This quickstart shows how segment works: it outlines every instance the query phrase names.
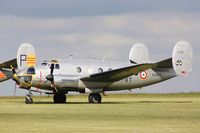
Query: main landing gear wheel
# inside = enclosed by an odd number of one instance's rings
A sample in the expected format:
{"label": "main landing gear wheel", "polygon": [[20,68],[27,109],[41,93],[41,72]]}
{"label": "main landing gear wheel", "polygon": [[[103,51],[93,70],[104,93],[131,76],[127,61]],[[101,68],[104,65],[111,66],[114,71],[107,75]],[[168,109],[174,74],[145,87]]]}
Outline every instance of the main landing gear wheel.
{"label": "main landing gear wheel", "polygon": [[26,96],[25,99],[25,104],[33,104],[33,98],[32,100],[31,96]]}
{"label": "main landing gear wheel", "polygon": [[66,95],[65,94],[55,93],[53,99],[55,104],[56,103],[66,103]]}
{"label": "main landing gear wheel", "polygon": [[102,99],[101,95],[98,93],[94,93],[96,94],[90,94],[88,97],[89,104],[90,103],[101,103]]}

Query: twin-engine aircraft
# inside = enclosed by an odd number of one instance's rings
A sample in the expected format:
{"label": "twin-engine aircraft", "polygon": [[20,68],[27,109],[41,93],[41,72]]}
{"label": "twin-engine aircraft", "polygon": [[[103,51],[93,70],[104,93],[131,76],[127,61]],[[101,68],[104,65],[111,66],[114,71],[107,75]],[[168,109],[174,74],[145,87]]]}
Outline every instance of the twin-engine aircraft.
{"label": "twin-engine aircraft", "polygon": [[191,45],[185,41],[180,41],[176,43],[173,52],[172,57],[158,62],[154,62],[150,61],[149,57],[149,53],[147,48],[143,43],[138,43],[133,46],[130,51],[129,58],[130,62],[125,63],[108,61],[90,60],[76,60],[72,59],[65,61],[54,60],[41,62],[41,65],[36,65],[37,60],[35,50],[31,44],[27,43],[23,43],[19,48],[17,54],[17,58],[0,64],[0,82],[10,79],[13,79],[20,88],[29,90],[29,94],[26,96],[25,101],[26,104],[32,104],[33,102],[31,97],[32,91],[40,92],[44,92],[47,94],[54,94],[53,99],[54,103],[66,103],[66,94],[72,91],[81,93],[85,93],[89,94],[88,99],[89,103],[101,103],[102,99],[101,94],[105,94],[106,91],[111,91],[128,90],[145,87],[154,84],[173,78],[177,76],[181,76],[186,77],[192,70],[192,65],[193,53]]}

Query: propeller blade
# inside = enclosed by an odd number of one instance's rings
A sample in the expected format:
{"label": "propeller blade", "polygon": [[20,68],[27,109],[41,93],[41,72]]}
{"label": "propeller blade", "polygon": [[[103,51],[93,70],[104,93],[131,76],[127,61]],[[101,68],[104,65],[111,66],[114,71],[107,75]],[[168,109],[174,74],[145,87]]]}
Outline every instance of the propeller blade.
{"label": "propeller blade", "polygon": [[16,72],[15,68],[11,65],[10,66],[13,73],[13,77],[12,78],[14,82],[15,80],[15,83],[13,95],[15,97],[16,96],[16,92],[17,86],[18,83],[16,79],[14,79],[14,74],[15,76]]}
{"label": "propeller blade", "polygon": [[50,75],[53,75],[54,69],[54,63],[52,63],[50,67],[51,71],[50,70]]}
{"label": "propeller blade", "polygon": [[15,84],[13,96],[16,96],[16,92],[17,84],[15,81]]}
{"label": "propeller blade", "polygon": [[15,73],[16,74],[15,68],[11,65],[12,66],[10,66],[14,76]]}
{"label": "propeller blade", "polygon": [[[38,93],[39,92],[39,88],[42,84],[42,72],[40,70],[40,85],[37,89]],[[40,94],[41,96],[41,92],[40,90]]]}
{"label": "propeller blade", "polygon": [[16,74],[16,70],[15,69],[12,65],[10,66],[13,74],[12,76],[12,80],[14,80],[17,85],[17,81],[14,77],[14,75]]}

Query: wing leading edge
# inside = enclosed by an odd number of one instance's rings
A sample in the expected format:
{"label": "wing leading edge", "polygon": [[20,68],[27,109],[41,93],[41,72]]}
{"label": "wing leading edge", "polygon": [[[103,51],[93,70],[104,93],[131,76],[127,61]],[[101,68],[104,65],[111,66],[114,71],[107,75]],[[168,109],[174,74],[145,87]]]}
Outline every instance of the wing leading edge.
{"label": "wing leading edge", "polygon": [[15,68],[16,70],[17,66],[17,60],[16,59],[12,59],[12,60],[7,61],[0,64],[0,82],[2,82],[12,78],[13,74],[12,69],[11,71],[11,66]]}
{"label": "wing leading edge", "polygon": [[2,63],[0,65],[0,69],[5,68],[9,68],[10,70],[11,66],[11,65],[15,68],[17,68],[17,59],[16,58]]}

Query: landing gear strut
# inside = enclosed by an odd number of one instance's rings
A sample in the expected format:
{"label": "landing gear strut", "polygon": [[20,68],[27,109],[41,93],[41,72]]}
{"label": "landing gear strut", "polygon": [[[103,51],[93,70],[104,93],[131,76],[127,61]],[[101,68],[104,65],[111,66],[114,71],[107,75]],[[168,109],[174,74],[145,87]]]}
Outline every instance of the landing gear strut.
{"label": "landing gear strut", "polygon": [[66,95],[61,93],[55,93],[53,99],[55,104],[56,103],[66,103]]}
{"label": "landing gear strut", "polygon": [[26,96],[25,99],[25,104],[33,104],[33,100],[30,96]]}
{"label": "landing gear strut", "polygon": [[25,104],[33,104],[33,99],[31,98],[32,94],[30,90],[29,93],[26,95],[25,100]]}
{"label": "landing gear strut", "polygon": [[89,104],[90,103],[101,103],[102,98],[100,94],[98,93],[93,93],[95,94],[90,94],[88,97]]}

